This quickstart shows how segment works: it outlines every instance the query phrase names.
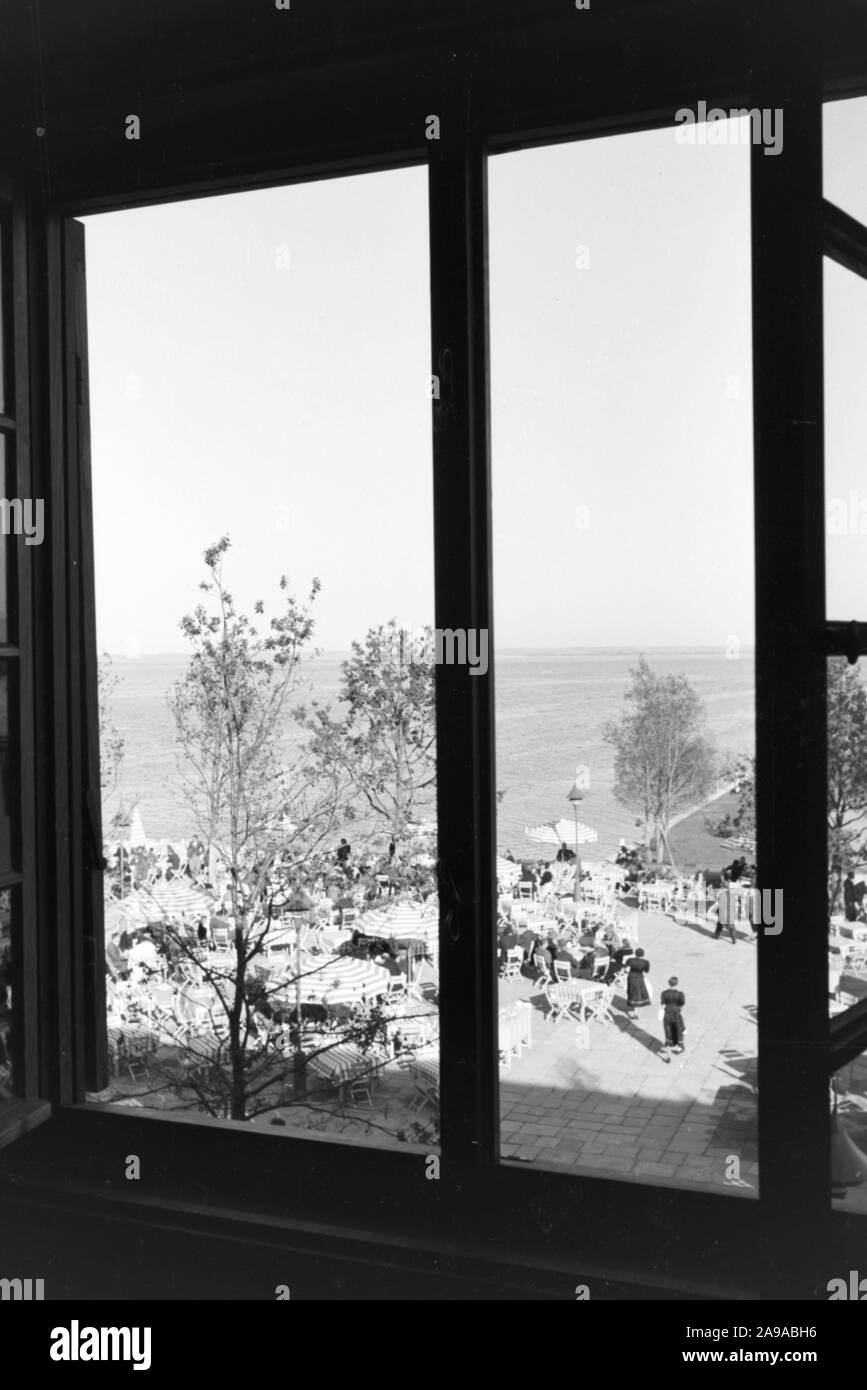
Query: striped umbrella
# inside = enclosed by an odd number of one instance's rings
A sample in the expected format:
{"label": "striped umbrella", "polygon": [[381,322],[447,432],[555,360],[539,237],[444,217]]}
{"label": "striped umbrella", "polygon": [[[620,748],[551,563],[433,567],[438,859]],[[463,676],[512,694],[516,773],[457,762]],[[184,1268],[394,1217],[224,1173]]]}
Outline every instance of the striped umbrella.
{"label": "striped umbrella", "polygon": [[[576,849],[576,824],[573,820],[561,819],[535,827],[525,829],[524,834],[530,840],[536,843],[554,846],[558,849],[565,843],[568,848]],[[577,844],[597,842],[599,832],[578,821],[577,826]]]}
{"label": "striped umbrella", "polygon": [[580,844],[598,841],[598,832],[580,821],[570,821],[562,817],[561,819],[532,828],[525,829],[525,837],[537,843],[557,845],[558,849],[563,844],[573,850],[575,857],[574,896],[576,903],[581,899],[581,871]]}
{"label": "striped umbrella", "polygon": [[436,912],[427,908],[427,904],[422,904],[411,901],[404,901],[366,912],[359,919],[358,927],[367,934],[384,936],[397,939],[415,936],[425,929],[432,926],[438,930],[438,918]]}
{"label": "striped umbrella", "polygon": [[301,996],[303,1002],[318,1001],[330,1005],[341,1003],[356,1002],[364,997],[373,998],[386,993],[391,976],[388,971],[370,962],[346,957],[337,957],[325,965],[304,976],[301,980]]}
{"label": "striped umbrella", "polygon": [[513,861],[507,859],[502,856],[498,856],[496,860],[496,876],[498,881],[504,884],[508,887],[512,887],[519,877],[521,870],[520,866]]}
{"label": "striped umbrella", "polygon": [[150,887],[139,890],[138,897],[145,911],[154,912],[167,916],[176,916],[182,914],[200,914],[208,912],[212,904],[212,898],[201,890],[193,886],[187,878],[174,878],[168,881],[162,880]]}

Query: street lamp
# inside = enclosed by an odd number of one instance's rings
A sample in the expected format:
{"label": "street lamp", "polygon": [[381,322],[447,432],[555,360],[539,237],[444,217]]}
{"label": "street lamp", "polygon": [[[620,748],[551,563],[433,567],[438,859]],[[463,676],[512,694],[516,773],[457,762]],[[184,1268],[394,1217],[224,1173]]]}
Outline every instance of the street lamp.
{"label": "street lamp", "polygon": [[579,764],[576,768],[575,780],[567,798],[572,806],[575,822],[575,870],[574,899],[575,903],[580,902],[582,894],[581,885],[581,868],[578,812],[579,804],[584,798],[584,792],[589,789],[590,783],[589,767]]}

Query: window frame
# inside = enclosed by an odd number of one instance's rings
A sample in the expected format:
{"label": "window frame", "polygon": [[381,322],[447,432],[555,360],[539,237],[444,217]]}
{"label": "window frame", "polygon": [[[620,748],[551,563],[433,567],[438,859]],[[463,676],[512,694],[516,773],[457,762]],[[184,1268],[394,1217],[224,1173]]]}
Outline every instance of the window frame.
{"label": "window frame", "polygon": [[[664,23],[650,4],[639,23],[636,42],[641,65],[619,79],[611,56],[595,74],[572,16],[565,22],[540,13],[537,35],[557,38],[561,60],[576,63],[584,81],[552,86],[547,53],[506,42],[495,60],[476,35],[411,111],[396,119],[415,71],[412,61],[371,109],[371,125],[337,132],[327,120],[276,161],[272,149],[253,157],[245,146],[271,99],[271,78],[234,113],[238,133],[217,175],[197,183],[183,152],[159,175],[159,149],[135,170],[114,156],[104,174],[98,145],[83,165],[74,164],[81,137],[74,112],[54,172],[59,191],[47,202],[41,177],[32,186],[31,311],[39,324],[31,387],[38,416],[39,457],[51,505],[81,484],[86,462],[69,452],[69,239],[65,220],[92,210],[196,196],[429,160],[432,371],[449,351],[454,385],[448,427],[434,431],[436,622],[440,626],[488,627],[493,645],[486,246],[486,155],[505,149],[646,128],[670,120],[698,89],[721,106],[785,106],[786,155],[768,159],[752,149],[753,359],[756,517],[757,820],[760,882],[785,886],[785,929],[781,938],[758,937],[760,1194],[756,1201],[615,1179],[574,1177],[498,1161],[493,757],[495,650],[487,681],[462,683],[460,668],[437,668],[437,746],[451,749],[438,770],[442,943],[442,1181],[424,1183],[419,1155],[323,1142],[310,1136],[290,1141],[79,1105],[87,1073],[99,1074],[99,1057],[85,1058],[84,994],[86,893],[80,873],[83,828],[76,826],[67,719],[80,730],[82,693],[93,725],[94,638],[83,655],[70,623],[89,607],[93,590],[77,588],[71,616],[63,588],[77,543],[91,566],[88,537],[52,531],[51,572],[37,586],[36,602],[53,614],[52,629],[34,632],[39,691],[52,690],[50,711],[39,705],[40,727],[53,733],[50,766],[39,781],[41,881],[39,941],[43,981],[54,979],[42,1031],[41,1092],[59,1105],[43,1153],[32,1138],[19,1147],[33,1161],[28,1182],[50,1183],[56,1155],[81,1189],[105,1182],[115,1203],[131,1200],[125,1192],[116,1154],[145,1151],[155,1200],[251,1210],[248,1195],[220,1175],[187,1181],[178,1172],[205,1173],[217,1150],[225,1173],[256,1163],[263,1210],[306,1221],[338,1211],[349,1226],[369,1218],[430,1246],[449,1223],[448,1249],[487,1235],[492,1248],[575,1273],[576,1253],[587,1268],[654,1266],[654,1221],[673,1227],[665,1255],[666,1277],[704,1287],[708,1231],[717,1242],[716,1286],[813,1297],[828,1277],[832,1238],[841,1239],[842,1226],[831,1209],[827,1088],[839,1032],[826,1018],[826,938],[811,923],[825,918],[824,479],[821,435],[821,110],[825,84],[867,91],[867,73],[843,71],[845,44],[840,39],[839,72],[822,75],[822,15],[775,9],[722,37],[718,53],[708,54],[705,31],[684,7]],[[422,108],[442,115],[443,137],[434,150],[424,144]],[[678,23],[676,50],[693,77],[674,77],[665,55]],[[377,1211],[385,1183],[396,1194],[388,1222]],[[72,902],[71,934],[53,930]],[[93,759],[80,732],[76,759]],[[800,486],[791,487],[792,459],[798,459]],[[803,700],[809,709],[809,738],[803,736]],[[369,66],[360,63],[355,80],[369,81]],[[70,866],[70,834],[79,869]]]}

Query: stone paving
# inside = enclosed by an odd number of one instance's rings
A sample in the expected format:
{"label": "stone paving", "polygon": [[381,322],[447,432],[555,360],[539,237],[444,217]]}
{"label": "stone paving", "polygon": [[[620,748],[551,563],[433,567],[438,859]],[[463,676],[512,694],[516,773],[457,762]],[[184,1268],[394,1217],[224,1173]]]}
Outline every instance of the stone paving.
{"label": "stone paving", "polygon": [[[659,913],[623,913],[624,935],[638,918],[641,945],[650,961],[654,998],[634,1023],[627,1018],[625,998],[614,997],[614,1023],[589,1025],[589,1048],[578,1047],[579,1026],[566,1019],[552,1025],[546,1018],[546,1001],[530,979],[501,981],[501,1005],[520,997],[533,1003],[533,1045],[508,1067],[501,1066],[502,1157],[558,1169],[683,1185],[718,1186],[742,1195],[757,1195],[756,1100],[756,948],[748,928],[738,929],[736,947],[727,936],[716,941],[707,925],[684,926]],[[674,974],[685,994],[685,1053],[662,1058],[663,1028],[657,1018],[659,995]],[[739,1177],[727,1177],[734,1169],[729,1156],[739,1159]]]}

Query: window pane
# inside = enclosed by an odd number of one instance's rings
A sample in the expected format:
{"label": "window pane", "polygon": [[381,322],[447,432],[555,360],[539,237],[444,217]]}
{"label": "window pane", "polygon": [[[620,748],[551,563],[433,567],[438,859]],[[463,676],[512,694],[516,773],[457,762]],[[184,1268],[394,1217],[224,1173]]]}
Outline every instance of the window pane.
{"label": "window pane", "polygon": [[14,985],[13,962],[13,914],[12,909],[13,889],[0,890],[0,1104],[13,1096],[16,1092],[13,1064],[17,1052],[13,1029],[13,1007],[16,991]]}
{"label": "window pane", "polygon": [[824,258],[824,370],[827,521],[826,530],[826,613],[829,618],[838,620],[863,619],[867,614],[864,583],[867,576],[867,393],[864,389],[864,375],[867,370],[867,281]]}
{"label": "window pane", "polygon": [[18,735],[18,675],[16,663],[7,660],[0,662],[0,874],[20,869],[20,787]]}
{"label": "window pane", "polygon": [[867,690],[864,661],[850,665],[845,657],[828,659],[828,841],[830,933],[829,952],[829,1001],[831,1015],[842,1012],[867,996],[867,903],[864,892],[867,875]]}
{"label": "window pane", "polygon": [[832,1195],[836,1206],[863,1213],[867,1211],[867,1054],[862,1054],[838,1070],[832,1079],[831,1089],[832,1129]]}
{"label": "window pane", "polygon": [[[497,762],[501,985],[500,1012],[502,1152],[506,1158],[576,1171],[756,1193],[756,974],[753,930],[740,898],[756,853],[751,808],[754,724],[749,152],[747,142],[685,147],[669,130],[498,156],[489,163],[494,561],[497,637]],[[734,880],[718,903],[726,865]]]}
{"label": "window pane", "polygon": [[0,414],[5,414],[7,409],[7,387],[9,326],[7,322],[8,306],[10,302],[8,293],[9,263],[9,247],[8,218],[0,213]]}
{"label": "window pane", "polygon": [[[433,649],[423,629],[433,620],[432,472],[427,177],[416,169],[95,217],[87,222],[98,639],[101,652],[103,811],[113,898],[106,915],[112,1081],[103,1098],[244,1121],[285,1134],[308,1130],[380,1144],[438,1143],[438,910],[433,892],[436,853]],[[242,997],[240,1032],[230,1018],[237,987]]]}
{"label": "window pane", "polygon": [[823,106],[823,165],[824,197],[856,219],[867,225],[867,173],[864,162],[864,151],[867,146],[867,97],[859,97],[840,101],[826,102]]}

